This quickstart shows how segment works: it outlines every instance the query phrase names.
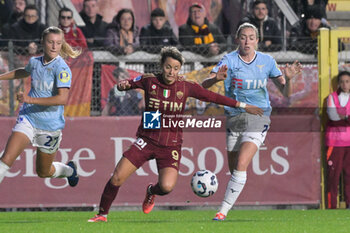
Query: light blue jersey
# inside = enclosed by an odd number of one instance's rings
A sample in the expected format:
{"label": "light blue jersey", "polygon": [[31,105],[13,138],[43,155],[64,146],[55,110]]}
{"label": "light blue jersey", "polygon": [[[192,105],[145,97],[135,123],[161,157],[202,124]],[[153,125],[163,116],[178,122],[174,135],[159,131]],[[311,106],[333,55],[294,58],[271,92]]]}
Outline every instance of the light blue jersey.
{"label": "light blue jersey", "polygon": [[[72,75],[70,69],[63,59],[63,58],[59,56],[52,60],[50,63],[44,64],[43,59],[43,55],[39,57],[32,57],[25,68],[26,71],[31,74],[31,88],[28,96],[35,98],[42,98],[54,96],[58,94],[58,88],[70,88]],[[64,128],[65,122],[63,114],[64,112],[64,105],[54,106],[47,106],[23,103],[19,114],[27,118],[34,128],[50,131],[55,131]]]}
{"label": "light blue jersey", "polygon": [[[257,51],[255,58],[249,63],[244,62],[239,55],[238,51],[233,51],[223,57],[221,61],[212,70],[215,74],[222,65],[227,65],[228,69],[227,73],[228,75],[224,82],[225,90],[225,95],[238,101],[257,106],[264,110],[264,115],[270,116],[272,110],[267,89],[267,84],[268,78],[276,78],[282,75],[282,73],[278,67],[276,61],[269,55]],[[225,113],[228,115],[233,116],[246,111],[244,109],[227,107],[225,105]]]}

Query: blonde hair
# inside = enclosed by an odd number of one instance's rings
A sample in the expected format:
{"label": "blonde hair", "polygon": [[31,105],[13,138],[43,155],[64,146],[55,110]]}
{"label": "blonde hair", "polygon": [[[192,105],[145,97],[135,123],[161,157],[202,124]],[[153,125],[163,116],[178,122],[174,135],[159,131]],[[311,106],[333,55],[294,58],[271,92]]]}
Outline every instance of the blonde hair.
{"label": "blonde hair", "polygon": [[65,40],[63,31],[59,28],[54,26],[50,26],[43,31],[42,36],[42,41],[44,41],[47,35],[51,33],[55,34],[59,34],[62,35],[63,41],[63,43],[60,52],[60,56],[64,58],[65,58],[69,57],[74,58],[78,57],[81,53],[81,49],[76,49],[71,47]]}
{"label": "blonde hair", "polygon": [[240,25],[237,31],[235,36],[236,38],[237,39],[238,39],[243,29],[247,28],[251,28],[255,31],[256,35],[256,38],[259,38],[259,34],[258,29],[252,24],[248,23],[244,23]]}
{"label": "blonde hair", "polygon": [[160,64],[163,65],[167,57],[170,57],[180,62],[181,66],[185,63],[185,60],[180,51],[175,47],[172,46],[162,47],[160,54],[161,56],[160,60]]}

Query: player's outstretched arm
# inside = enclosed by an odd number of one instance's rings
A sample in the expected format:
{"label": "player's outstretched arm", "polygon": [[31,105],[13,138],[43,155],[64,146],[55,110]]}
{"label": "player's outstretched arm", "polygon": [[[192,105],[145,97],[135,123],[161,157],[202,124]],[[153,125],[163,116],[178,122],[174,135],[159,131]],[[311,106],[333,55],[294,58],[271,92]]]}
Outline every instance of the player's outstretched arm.
{"label": "player's outstretched arm", "polygon": [[117,84],[117,87],[120,92],[121,91],[125,91],[130,89],[131,87],[131,83],[130,85],[129,80],[123,80],[121,81]]}
{"label": "player's outstretched arm", "polygon": [[17,95],[17,99],[20,103],[37,104],[35,105],[51,106],[64,105],[67,103],[69,95],[69,88],[59,88],[58,90],[58,94],[54,96],[50,97],[37,98],[31,97],[27,95],[22,92],[19,92]]}
{"label": "player's outstretched arm", "polygon": [[244,108],[247,112],[256,115],[261,115],[263,114],[263,110],[261,108],[241,102],[237,101],[233,99],[216,93],[205,89],[199,85],[194,83],[189,83],[188,81],[187,85],[190,85],[186,88],[189,90],[189,96],[196,98],[202,101],[215,103],[232,107],[240,108]]}
{"label": "player's outstretched arm", "polygon": [[19,79],[28,77],[31,74],[29,73],[23,68],[19,68],[14,70],[13,70],[6,73],[0,75],[0,80],[6,80]]}
{"label": "player's outstretched arm", "polygon": [[202,86],[205,88],[209,88],[216,83],[220,81],[222,81],[226,79],[227,75],[227,71],[228,69],[226,65],[224,65],[219,68],[217,73],[210,73],[209,77],[202,82]]}
{"label": "player's outstretched arm", "polygon": [[284,76],[286,77],[281,76],[277,78],[276,82],[274,82],[280,91],[285,97],[289,97],[292,93],[292,85],[290,84],[290,80],[300,73],[302,71],[302,67],[299,61],[294,61],[292,65],[286,64],[285,72]]}

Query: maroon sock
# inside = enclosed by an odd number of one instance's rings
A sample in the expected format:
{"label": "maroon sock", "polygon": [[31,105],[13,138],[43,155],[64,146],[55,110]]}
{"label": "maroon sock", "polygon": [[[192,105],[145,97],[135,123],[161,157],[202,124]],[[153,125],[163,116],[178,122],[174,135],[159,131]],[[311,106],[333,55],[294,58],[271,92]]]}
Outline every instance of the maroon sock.
{"label": "maroon sock", "polygon": [[162,196],[167,194],[169,194],[163,191],[162,190],[159,185],[159,183],[158,183],[155,185],[151,186],[150,190],[151,194],[155,195],[159,195]]}
{"label": "maroon sock", "polygon": [[113,186],[115,185],[111,184],[110,179],[105,186],[103,193],[101,197],[99,209],[99,215],[107,215],[111,206],[111,205],[115,198],[118,192],[120,186]]}

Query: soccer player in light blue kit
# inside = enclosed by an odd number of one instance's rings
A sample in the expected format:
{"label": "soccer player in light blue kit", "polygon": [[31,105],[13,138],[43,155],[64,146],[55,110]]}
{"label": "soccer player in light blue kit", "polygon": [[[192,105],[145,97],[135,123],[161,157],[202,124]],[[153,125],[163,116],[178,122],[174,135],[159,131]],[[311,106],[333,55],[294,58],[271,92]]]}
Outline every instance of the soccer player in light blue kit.
{"label": "soccer player in light blue kit", "polygon": [[[301,67],[300,63],[296,61],[290,66],[287,64],[284,77],[278,67],[275,60],[269,55],[256,51],[258,43],[258,32],[255,26],[248,23],[243,23],[238,29],[236,36],[238,45],[238,49],[226,55],[213,69],[209,77],[203,81],[202,86],[208,88],[220,81],[224,81],[225,91],[225,95],[239,101],[241,104],[240,108],[230,108],[225,106],[225,112],[227,116],[227,149],[229,169],[232,175],[226,189],[225,196],[220,209],[213,220],[224,220],[241,192],[247,180],[247,169],[253,157],[264,140],[270,124],[270,119],[271,107],[269,99],[269,95],[266,87],[268,78],[272,78],[274,82],[282,93],[287,97],[291,92],[291,87],[288,81],[301,71]],[[258,106],[264,110],[263,116],[249,114],[245,110],[245,104]]]}
{"label": "soccer player in light blue kit", "polygon": [[70,69],[62,57],[69,57],[75,58],[80,55],[80,51],[72,49],[65,41],[63,31],[56,27],[49,27],[43,31],[42,40],[44,55],[37,57],[32,57],[26,67],[17,69],[4,74],[0,75],[0,80],[6,80],[26,78],[31,76],[31,88],[28,95],[21,92],[17,94],[18,101],[23,104],[21,108],[15,125],[9,138],[3,155],[0,159],[0,184],[6,173],[17,158],[29,144],[37,147],[36,167],[36,171],[39,177],[44,178],[48,177],[57,178],[67,177],[69,185],[73,187],[77,185],[79,179],[77,172],[75,163],[71,161],[66,164],[59,162],[53,162],[61,141],[62,135],[61,130],[65,127],[64,112],[64,105],[67,103],[71,81],[72,74]]}

